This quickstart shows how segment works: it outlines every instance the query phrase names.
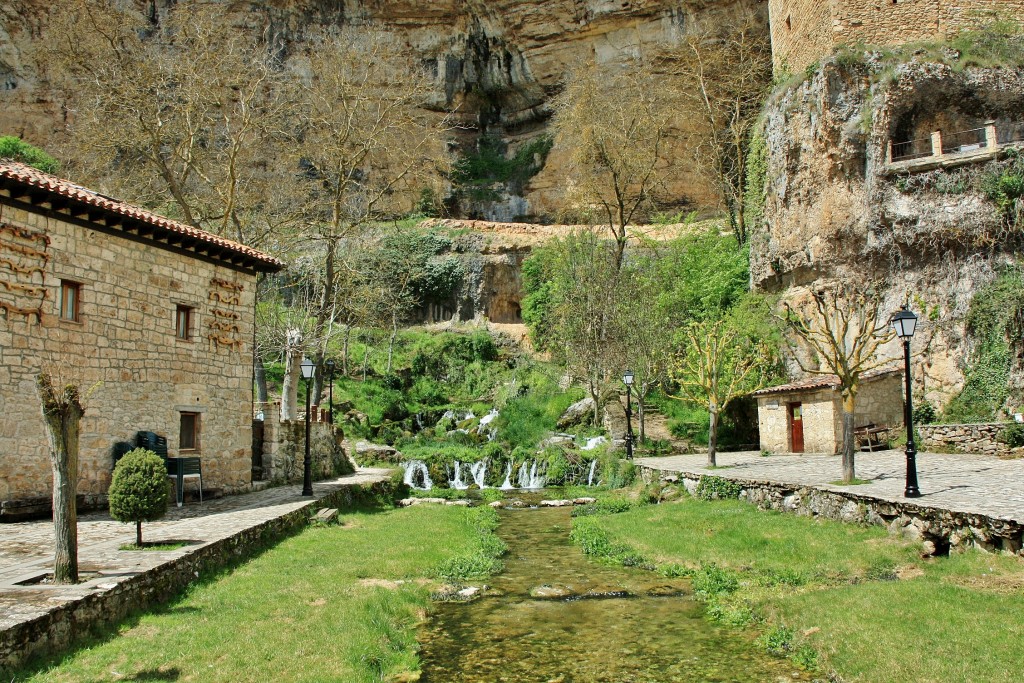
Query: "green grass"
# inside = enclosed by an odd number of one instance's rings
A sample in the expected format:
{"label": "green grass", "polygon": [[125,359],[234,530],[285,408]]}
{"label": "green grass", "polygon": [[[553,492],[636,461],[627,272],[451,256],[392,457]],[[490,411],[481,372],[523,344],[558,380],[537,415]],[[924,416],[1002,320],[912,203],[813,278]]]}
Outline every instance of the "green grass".
{"label": "green grass", "polygon": [[47,667],[18,674],[14,680],[38,682],[132,680],[225,681],[304,681],[358,683],[383,680],[392,673],[417,670],[415,628],[427,609],[431,585],[452,557],[474,558],[496,550],[492,509],[421,506],[415,508],[345,514],[337,526],[310,528],[226,574],[190,589],[184,596],[163,608],[137,617]]}
{"label": "green grass", "polygon": [[759,643],[768,651],[790,658],[796,666],[835,674],[845,682],[884,683],[975,681],[998,683],[1016,681],[1024,664],[1024,613],[1018,607],[1024,595],[1024,559],[971,551],[946,558],[920,559],[916,544],[886,535],[885,530],[764,511],[735,500],[708,502],[687,498],[675,503],[631,508],[623,513],[574,519],[574,537],[583,536],[598,556],[604,554],[614,561],[655,567],[668,576],[691,575],[696,595],[707,601],[709,617],[738,626],[755,624],[762,633]]}

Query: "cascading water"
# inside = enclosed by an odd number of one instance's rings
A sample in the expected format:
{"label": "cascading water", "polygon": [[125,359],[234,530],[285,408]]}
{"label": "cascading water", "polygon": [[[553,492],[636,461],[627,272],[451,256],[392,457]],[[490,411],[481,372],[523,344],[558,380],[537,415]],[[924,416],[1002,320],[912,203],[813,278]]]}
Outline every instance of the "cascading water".
{"label": "cascading water", "polygon": [[485,480],[487,468],[487,463],[485,459],[474,463],[470,467],[470,472],[474,482],[481,490],[486,488]]}
{"label": "cascading water", "polygon": [[458,489],[463,490],[468,488],[468,484],[462,481],[461,463],[457,460],[454,464],[454,477],[449,482],[449,487],[453,489]]}
{"label": "cascading water", "polygon": [[588,438],[586,444],[580,447],[580,451],[587,451],[592,450],[605,443],[607,443],[607,438],[604,436],[597,436],[595,437]]}
{"label": "cascading water", "polygon": [[433,483],[429,475],[428,469],[424,461],[414,460],[400,464],[404,470],[403,483],[411,488],[421,490],[428,490],[432,489]]}
{"label": "cascading water", "polygon": [[525,460],[519,471],[518,478],[519,488],[524,489],[537,489],[544,488],[546,481],[544,475],[538,473],[539,465],[538,461],[534,460],[528,469]]}
{"label": "cascading water", "polygon": [[511,483],[511,477],[514,465],[514,461],[510,460],[507,467],[506,476],[504,482],[501,486],[501,490],[512,490],[516,487]]}
{"label": "cascading water", "polygon": [[593,485],[593,481],[596,469],[598,462],[597,460],[592,460],[590,468],[587,483],[588,487]]}

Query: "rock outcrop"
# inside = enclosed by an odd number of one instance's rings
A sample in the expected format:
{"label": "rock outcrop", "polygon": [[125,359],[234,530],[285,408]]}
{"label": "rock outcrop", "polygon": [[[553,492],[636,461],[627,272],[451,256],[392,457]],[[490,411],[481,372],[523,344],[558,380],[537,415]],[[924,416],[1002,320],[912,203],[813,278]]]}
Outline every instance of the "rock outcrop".
{"label": "rock outcrop", "polygon": [[[592,58],[612,69],[621,59],[662,43],[675,44],[696,18],[713,23],[738,8],[763,7],[759,0],[615,0],[439,0],[427,3],[404,0],[350,0],[344,3],[321,0],[279,0],[271,3],[232,5],[233,18],[240,30],[267,31],[275,43],[286,47],[304,41],[312,31],[325,26],[376,24],[397,35],[435,77],[436,87],[429,107],[455,111],[466,131],[466,144],[479,133],[494,133],[508,143],[510,152],[544,132],[551,96],[560,90],[560,82],[574,63]],[[49,4],[38,0],[11,0],[0,7],[0,134],[15,134],[45,148],[58,149],[67,114],[58,96],[38,77],[36,50],[45,45]],[[504,195],[487,217],[506,220],[521,215],[553,214],[560,206],[565,175],[560,170],[560,153],[554,153],[521,195]],[[705,204],[717,202],[714,192],[695,173],[678,178],[669,189],[674,195]],[[158,22],[171,0],[120,0]]]}
{"label": "rock outcrop", "polygon": [[[993,119],[1001,130],[1011,130],[1024,119],[1024,71],[1005,68],[954,68],[948,65],[914,60],[900,64],[882,63],[878,54],[868,52],[862,60],[830,58],[808,78],[777,93],[767,107],[764,128],[767,151],[764,228],[751,237],[751,281],[757,289],[783,293],[787,301],[806,301],[809,289],[837,279],[876,287],[884,300],[883,311],[893,312],[908,300],[922,317],[913,349],[925,352],[925,361],[915,364],[916,382],[933,402],[943,403],[963,385],[962,369],[966,353],[965,318],[974,293],[991,281],[1020,245],[1016,232],[981,191],[977,179],[1000,162],[992,161],[912,173],[889,164],[888,144],[929,138],[932,132],[975,129]],[[886,351],[893,359],[903,356],[895,341]]]}

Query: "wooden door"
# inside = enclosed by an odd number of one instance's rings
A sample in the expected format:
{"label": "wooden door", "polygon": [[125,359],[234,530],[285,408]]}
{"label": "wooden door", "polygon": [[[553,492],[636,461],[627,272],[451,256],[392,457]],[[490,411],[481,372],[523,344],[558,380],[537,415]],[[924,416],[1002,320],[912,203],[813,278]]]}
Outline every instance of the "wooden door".
{"label": "wooden door", "polygon": [[799,453],[804,451],[804,437],[802,415],[802,403],[791,403],[788,405],[791,436],[791,452]]}

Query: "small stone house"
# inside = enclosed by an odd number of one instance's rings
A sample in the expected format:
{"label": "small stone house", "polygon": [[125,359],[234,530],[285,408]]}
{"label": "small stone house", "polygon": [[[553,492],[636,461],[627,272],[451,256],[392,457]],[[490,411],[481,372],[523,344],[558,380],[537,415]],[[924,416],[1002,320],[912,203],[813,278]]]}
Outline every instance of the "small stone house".
{"label": "small stone house", "polygon": [[132,441],[137,431],[151,431],[166,437],[169,455],[201,456],[204,488],[233,492],[245,490],[251,485],[254,308],[256,273],[280,271],[283,263],[252,248],[162,217],[15,162],[0,160],[0,521],[46,512],[50,507],[51,475],[47,441],[34,381],[41,370],[49,371],[59,383],[76,383],[84,395],[85,414],[80,427],[79,506],[104,506],[112,472],[114,443]]}
{"label": "small stone house", "polygon": [[[837,376],[823,375],[788,384],[764,389],[753,394],[757,401],[760,449],[778,453],[802,452],[832,454],[839,452],[842,444],[842,403]],[[903,424],[904,414],[902,370],[881,370],[864,374],[856,400],[855,427],[897,427]]]}

